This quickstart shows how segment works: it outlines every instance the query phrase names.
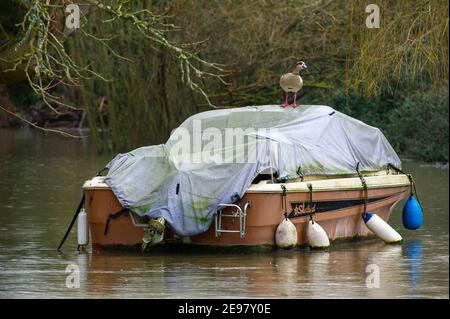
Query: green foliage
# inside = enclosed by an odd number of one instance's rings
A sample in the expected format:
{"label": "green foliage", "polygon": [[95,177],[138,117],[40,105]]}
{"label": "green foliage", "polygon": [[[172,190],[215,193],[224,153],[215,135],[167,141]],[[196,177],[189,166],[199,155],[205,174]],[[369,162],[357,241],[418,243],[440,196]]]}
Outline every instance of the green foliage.
{"label": "green foliage", "polygon": [[[73,33],[64,44],[74,63],[106,78],[82,79],[78,86],[65,88],[64,97],[70,97],[74,105],[82,107],[87,113],[92,136],[100,150],[125,151],[141,146],[164,142],[172,130],[191,114],[210,109],[211,104],[230,107],[260,104],[275,104],[282,101],[282,92],[278,85],[279,77],[301,58],[310,66],[302,74],[304,86],[300,93],[300,104],[325,104],[381,129],[397,151],[402,155],[428,161],[448,161],[448,0],[420,0],[412,2],[381,0],[377,2],[382,12],[380,29],[368,29],[365,24],[367,1],[309,1],[287,0],[281,4],[276,0],[220,1],[170,0],[144,1],[87,0],[102,10],[94,10],[87,15],[82,28]],[[213,76],[194,70],[208,70],[209,63],[204,61],[214,61],[225,65],[227,86]],[[192,74],[203,91],[194,90],[185,76]],[[178,55],[174,45],[194,53],[196,58],[186,53]],[[162,28],[163,39],[152,31],[154,27]],[[57,70],[64,80],[68,74]],[[112,2],[112,10],[104,6]]]}
{"label": "green foliage", "polygon": [[23,110],[41,100],[41,96],[37,95],[28,85],[27,83],[23,83],[9,89],[9,93],[11,100],[18,109]]}
{"label": "green foliage", "polygon": [[400,100],[399,105],[388,113],[387,122],[384,126],[386,134],[393,146],[397,151],[408,156],[426,161],[435,161],[448,162],[449,158],[449,92],[448,86],[435,93],[430,93],[416,92]]}
{"label": "green foliage", "polygon": [[22,21],[25,10],[19,1],[0,1],[0,51],[11,41],[15,39],[20,30],[16,25]]}
{"label": "green foliage", "polygon": [[[356,94],[345,94],[341,89],[332,95],[327,104],[348,115],[359,119],[368,124],[379,128],[385,135],[395,150],[404,157],[419,159],[425,161],[433,161],[448,162],[449,158],[449,106],[449,94],[448,85],[444,85],[438,91],[422,91],[417,89],[401,88],[394,93],[384,92],[374,97],[368,97]],[[307,102],[313,104],[324,102],[322,95],[312,94],[304,99],[303,103]]]}

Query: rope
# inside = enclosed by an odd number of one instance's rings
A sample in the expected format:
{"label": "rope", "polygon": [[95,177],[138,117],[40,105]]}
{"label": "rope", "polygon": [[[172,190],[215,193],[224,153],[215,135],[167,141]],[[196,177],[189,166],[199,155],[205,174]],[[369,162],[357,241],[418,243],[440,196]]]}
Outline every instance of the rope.
{"label": "rope", "polygon": [[[273,170],[272,161],[270,150],[270,143],[269,141],[268,154],[267,154],[269,158],[270,171],[271,179],[271,183],[274,184],[275,182]],[[267,137],[266,140],[269,140]]]}
{"label": "rope", "polygon": [[414,189],[415,197],[417,198],[417,202],[418,200],[420,207],[421,205],[420,201],[416,188],[415,184],[413,181],[412,185]]}
{"label": "rope", "polygon": [[[418,195],[415,183],[413,179],[412,175],[405,172],[399,168],[395,166],[390,163],[387,164],[387,169],[392,168],[399,173],[403,174],[407,176],[410,182],[410,196],[415,195],[416,198],[419,203],[420,207],[421,205],[420,200]],[[414,194],[413,192],[414,190]]]}
{"label": "rope", "polygon": [[287,215],[288,217],[287,210],[287,202],[286,204],[287,191],[285,185],[281,185],[282,191],[282,207],[284,210],[284,216],[287,221]]}
{"label": "rope", "polygon": [[107,170],[109,169],[106,167],[103,168],[98,172],[96,176],[103,176],[102,173]]}
{"label": "rope", "polygon": [[364,191],[364,205],[363,207],[364,215],[367,211],[367,207],[368,195],[368,191],[366,182],[364,181],[363,185]]}
{"label": "rope", "polygon": [[129,210],[126,208],[123,209],[117,212],[113,213],[108,216],[107,221],[105,226],[104,235],[106,236],[108,231],[109,225],[111,219],[114,219],[123,215],[125,215],[129,213]]}
{"label": "rope", "polygon": [[[309,190],[309,201],[308,206],[310,210],[311,213],[312,211],[312,198],[313,188],[311,183],[308,183],[307,186]],[[310,219],[314,225],[313,215],[315,214],[310,214]]]}
{"label": "rope", "polygon": [[296,174],[300,177],[301,181],[302,183],[304,179],[304,176],[301,170],[301,166],[299,166],[296,172]]}
{"label": "rope", "polygon": [[367,210],[368,191],[367,184],[364,178],[359,169],[359,167],[360,163],[358,162],[356,167],[356,171],[361,181],[364,191],[363,215],[364,214],[366,214]]}
{"label": "rope", "polygon": [[57,249],[59,251],[67,238],[76,220],[78,215],[80,212],[82,207],[83,207],[85,199],[85,197],[84,192],[76,211],[68,228],[64,236]]}

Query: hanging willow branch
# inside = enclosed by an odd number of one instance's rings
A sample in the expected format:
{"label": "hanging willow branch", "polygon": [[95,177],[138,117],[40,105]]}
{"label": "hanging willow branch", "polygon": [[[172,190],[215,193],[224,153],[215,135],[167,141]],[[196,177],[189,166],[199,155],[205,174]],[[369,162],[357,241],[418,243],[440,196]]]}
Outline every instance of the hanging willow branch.
{"label": "hanging willow branch", "polygon": [[[22,68],[25,74],[26,79],[35,93],[42,97],[45,104],[56,113],[60,113],[53,105],[58,104],[71,109],[78,109],[63,102],[61,98],[51,93],[58,85],[80,86],[84,80],[100,79],[108,82],[107,75],[99,73],[92,69],[90,65],[80,65],[74,62],[66,50],[63,43],[69,33],[64,28],[64,13],[65,5],[74,1],[63,0],[54,5],[55,1],[29,0],[21,1],[28,9],[20,26],[23,34],[22,39],[15,47],[15,51],[22,47],[26,47],[22,55],[12,58],[2,58],[2,63],[8,63],[9,67],[2,72],[16,72]],[[170,17],[164,14],[156,14],[149,9],[134,10],[129,6],[130,0],[121,0],[107,5],[103,2],[95,0],[84,0],[80,6],[86,7],[87,11],[99,10],[107,13],[111,18],[102,22],[105,24],[112,23],[117,20],[128,22],[135,29],[149,41],[167,50],[179,61],[183,81],[188,87],[202,95],[206,100],[209,106],[215,107],[211,101],[208,94],[199,83],[200,79],[209,78],[215,79],[226,85],[224,78],[227,74],[223,65],[210,62],[199,57],[197,53],[188,49],[189,45],[182,44],[178,45],[167,38],[168,32],[178,30],[177,26],[166,22]],[[104,46],[115,56],[125,60],[131,61],[114,51],[108,44],[108,39],[101,39],[87,32],[83,28],[88,22],[86,16],[81,12],[81,32],[86,36]]]}
{"label": "hanging willow branch", "polygon": [[[179,61],[183,82],[187,84],[191,89],[201,94],[206,100],[209,106],[215,107],[211,102],[209,97],[205,90],[191,77],[193,73],[197,79],[210,77],[219,80],[222,84],[227,84],[224,79],[227,74],[223,65],[207,61],[201,58],[195,53],[185,49],[186,45],[178,45],[168,40],[165,33],[178,29],[175,25],[162,22],[170,17],[163,15],[157,15],[148,9],[144,9],[136,11],[128,11],[126,5],[131,1],[127,0],[119,1],[116,6],[109,5],[105,5],[99,1],[93,0],[85,0],[89,3],[105,11],[113,17],[105,22],[112,22],[117,19],[121,19],[129,22],[146,38],[152,42],[160,45],[174,55]],[[213,71],[204,71],[209,69]],[[194,63],[198,63],[197,67]]]}
{"label": "hanging willow branch", "polygon": [[353,46],[349,48],[348,66],[349,77],[346,85],[355,91],[359,91],[368,96],[378,95],[385,87],[392,89],[400,83],[405,84],[406,81],[421,83],[425,79],[433,83],[445,83],[448,78],[449,61],[448,42],[449,31],[448,20],[448,1],[442,0],[418,0],[406,5],[401,1],[381,0],[377,2],[381,9],[381,27],[377,29],[370,29],[365,26],[364,2],[350,1],[350,14],[355,22],[348,24],[352,29],[351,39]]}
{"label": "hanging willow branch", "polygon": [[64,6],[49,5],[49,0],[45,3],[40,0],[22,1],[29,8],[20,24],[23,34],[22,38],[15,47],[15,52],[21,47],[24,53],[12,59],[3,59],[3,62],[9,63],[9,68],[3,70],[4,74],[17,71],[23,68],[24,76],[35,93],[42,97],[44,103],[57,114],[62,114],[53,105],[58,104],[71,109],[78,109],[63,102],[61,98],[52,94],[51,91],[56,87],[60,85],[69,85],[78,86],[80,79],[88,79],[99,78],[106,80],[103,76],[89,69],[89,67],[77,65],[66,51],[64,47],[63,42],[67,35],[63,31],[63,25],[64,17],[63,12]]}

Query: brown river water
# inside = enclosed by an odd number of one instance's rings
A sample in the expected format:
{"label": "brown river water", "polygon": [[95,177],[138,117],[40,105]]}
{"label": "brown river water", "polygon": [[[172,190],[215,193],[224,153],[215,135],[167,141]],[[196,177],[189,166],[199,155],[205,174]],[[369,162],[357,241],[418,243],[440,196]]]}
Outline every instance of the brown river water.
{"label": "brown river water", "polygon": [[[72,217],[81,195],[81,185],[98,171],[111,159],[113,155],[98,155],[90,140],[78,140],[27,130],[0,130],[0,298],[238,298],[242,297],[309,298],[449,298],[449,169],[412,161],[404,161],[403,169],[413,174],[424,210],[424,226],[413,232],[402,227],[401,216],[402,201],[394,210],[389,223],[405,238],[400,245],[387,245],[377,239],[333,244],[328,251],[311,251],[307,249],[278,250],[258,252],[167,251],[142,255],[136,252],[80,253],[76,252],[76,231],[75,226],[60,254],[56,249]],[[74,265],[79,271],[79,287],[66,283]],[[379,284],[375,287],[365,284],[375,266],[379,275]]]}

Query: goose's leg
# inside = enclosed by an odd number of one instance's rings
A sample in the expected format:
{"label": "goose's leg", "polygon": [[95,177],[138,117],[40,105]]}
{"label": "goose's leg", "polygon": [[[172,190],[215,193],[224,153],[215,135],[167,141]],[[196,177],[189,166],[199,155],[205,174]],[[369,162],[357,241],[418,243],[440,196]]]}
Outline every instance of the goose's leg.
{"label": "goose's leg", "polygon": [[298,106],[300,105],[296,103],[296,100],[297,96],[296,98],[297,92],[295,92],[294,95],[294,101],[292,105],[294,108]]}
{"label": "goose's leg", "polygon": [[283,107],[285,107],[289,105],[288,100],[288,92],[285,92],[285,102],[280,105]]}

